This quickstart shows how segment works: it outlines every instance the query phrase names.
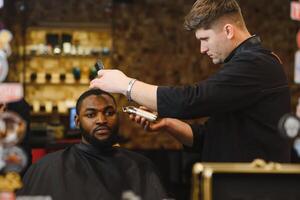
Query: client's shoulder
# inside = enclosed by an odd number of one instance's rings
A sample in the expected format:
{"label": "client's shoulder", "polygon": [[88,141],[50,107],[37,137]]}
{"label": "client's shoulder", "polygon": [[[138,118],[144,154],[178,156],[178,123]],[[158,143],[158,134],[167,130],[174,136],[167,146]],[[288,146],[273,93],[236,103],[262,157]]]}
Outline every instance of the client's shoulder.
{"label": "client's shoulder", "polygon": [[61,156],[66,149],[62,149],[64,150],[60,150],[47,154],[44,156],[39,160],[35,163],[32,165],[41,166],[52,165],[56,164],[61,160]]}

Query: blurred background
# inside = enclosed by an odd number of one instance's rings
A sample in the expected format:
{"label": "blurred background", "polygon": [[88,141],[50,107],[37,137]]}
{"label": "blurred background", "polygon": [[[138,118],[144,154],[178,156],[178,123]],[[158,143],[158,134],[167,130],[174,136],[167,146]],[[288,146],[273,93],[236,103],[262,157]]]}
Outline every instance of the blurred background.
{"label": "blurred background", "polygon": [[[12,55],[8,58],[9,64],[9,73],[5,82],[19,82],[23,84],[24,90],[24,96],[30,107],[30,144],[32,148],[33,162],[50,152],[63,148],[79,140],[79,135],[73,124],[74,108],[77,99],[82,92],[88,88],[90,80],[97,76],[93,67],[96,60],[101,59],[106,68],[114,68],[122,70],[128,75],[154,85],[181,85],[190,84],[205,79],[220,67],[214,64],[205,56],[200,55],[199,48],[199,43],[195,38],[194,33],[183,30],[184,16],[188,13],[195,0],[86,0],[82,1],[70,0],[4,0],[4,6],[0,10],[0,28],[10,30],[14,37],[11,43]],[[292,110],[296,109],[300,92],[300,87],[294,81],[294,58],[297,48],[296,35],[300,24],[290,18],[290,1],[275,0],[271,1],[265,0],[238,0],[242,9],[246,23],[251,34],[260,35],[264,46],[275,52],[283,61],[286,74],[288,78],[292,96]],[[190,167],[198,159],[197,155],[180,152],[181,145],[173,138],[163,133],[153,135],[146,132],[128,119],[127,114],[120,113],[121,121],[120,134],[122,142],[122,146],[142,153],[152,159],[158,166],[171,192],[179,199],[185,199],[189,192],[190,176]],[[120,108],[129,104],[124,96],[116,96]]]}

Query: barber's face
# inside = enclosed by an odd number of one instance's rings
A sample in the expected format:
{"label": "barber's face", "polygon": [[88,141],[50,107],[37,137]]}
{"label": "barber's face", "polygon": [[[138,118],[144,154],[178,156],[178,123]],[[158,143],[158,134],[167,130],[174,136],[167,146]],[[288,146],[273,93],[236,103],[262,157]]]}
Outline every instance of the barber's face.
{"label": "barber's face", "polygon": [[77,126],[81,127],[82,131],[94,138],[100,141],[103,141],[109,138],[113,134],[115,133],[118,125],[116,106],[110,96],[104,95],[99,96],[93,95],[87,97],[83,100],[79,111],[79,115],[76,116],[75,119]]}
{"label": "barber's face", "polygon": [[196,38],[200,41],[200,51],[202,54],[206,54],[211,58],[213,63],[215,64],[219,64],[224,62],[224,61],[228,55],[229,54],[227,50],[228,40],[227,42],[226,36],[222,30],[214,29],[215,28],[210,29],[206,29],[200,28],[202,29],[197,29],[195,33]]}

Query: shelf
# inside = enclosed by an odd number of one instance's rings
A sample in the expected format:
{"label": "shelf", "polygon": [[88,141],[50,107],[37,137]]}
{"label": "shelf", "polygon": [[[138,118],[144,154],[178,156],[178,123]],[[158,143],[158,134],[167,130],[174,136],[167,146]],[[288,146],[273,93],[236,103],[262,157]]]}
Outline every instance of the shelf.
{"label": "shelf", "polygon": [[[73,107],[76,103],[74,98],[77,97],[89,88],[90,82],[89,77],[92,75],[97,76],[93,66],[97,60],[101,59],[105,65],[110,66],[112,57],[112,41],[111,28],[108,24],[98,23],[59,23],[37,23],[31,26],[26,29],[26,44],[20,47],[19,51],[22,55],[23,71],[22,81],[24,81],[25,97],[29,103],[32,103],[31,114],[35,121],[44,120],[56,113],[48,112],[51,110],[56,110],[54,107],[58,107],[60,117],[68,116],[68,112],[67,108]],[[58,54],[53,54],[55,48],[50,48],[45,44],[51,44],[55,46],[63,41],[63,34],[70,35],[71,43],[70,51],[64,51],[60,44],[61,52]],[[80,72],[81,78],[78,82],[75,78]],[[61,81],[64,74],[65,80]],[[64,52],[70,52],[66,55]],[[53,37],[49,34],[56,35]]]}
{"label": "shelf", "polygon": [[[50,113],[44,112],[30,112],[30,116],[35,117],[35,116],[39,117],[44,116],[50,116],[54,114],[53,112],[48,112]],[[68,111],[67,113],[54,113],[60,116],[67,116],[65,117],[69,116],[69,115]]]}
{"label": "shelf", "polygon": [[25,55],[26,57],[26,59],[39,58],[45,58],[54,59],[58,59],[73,58],[71,59],[78,58],[90,58],[97,59],[101,57],[102,58],[108,57],[106,56],[108,55],[103,55],[105,56],[98,54],[100,55]]}
{"label": "shelf", "polygon": [[109,23],[74,23],[70,22],[70,23],[61,22],[57,23],[47,22],[40,22],[27,28],[27,31],[35,30],[39,30],[52,29],[57,28],[66,30],[70,30],[74,31],[74,29],[79,29],[105,30],[111,30],[111,24]]}
{"label": "shelf", "polygon": [[80,83],[73,82],[75,83],[69,83],[65,82],[55,83],[48,82],[42,83],[34,83],[30,82],[29,84],[28,82],[24,84],[27,86],[41,86],[46,85],[61,86],[89,86],[90,83],[89,82],[87,83],[81,83],[79,82]]}

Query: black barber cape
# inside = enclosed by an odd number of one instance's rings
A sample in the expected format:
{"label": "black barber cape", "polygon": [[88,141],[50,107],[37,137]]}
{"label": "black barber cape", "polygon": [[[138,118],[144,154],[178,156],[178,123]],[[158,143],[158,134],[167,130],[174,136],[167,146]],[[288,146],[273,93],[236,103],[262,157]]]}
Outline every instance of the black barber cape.
{"label": "black barber cape", "polygon": [[164,190],[151,162],[143,156],[119,147],[113,147],[105,151],[97,149],[91,145],[80,143],[59,151],[50,154],[31,166],[26,173],[23,179],[23,188],[16,195],[50,195],[53,200],[99,200],[97,199],[109,200],[113,199],[120,200],[124,191],[130,191],[144,200],[156,200],[166,198]]}

